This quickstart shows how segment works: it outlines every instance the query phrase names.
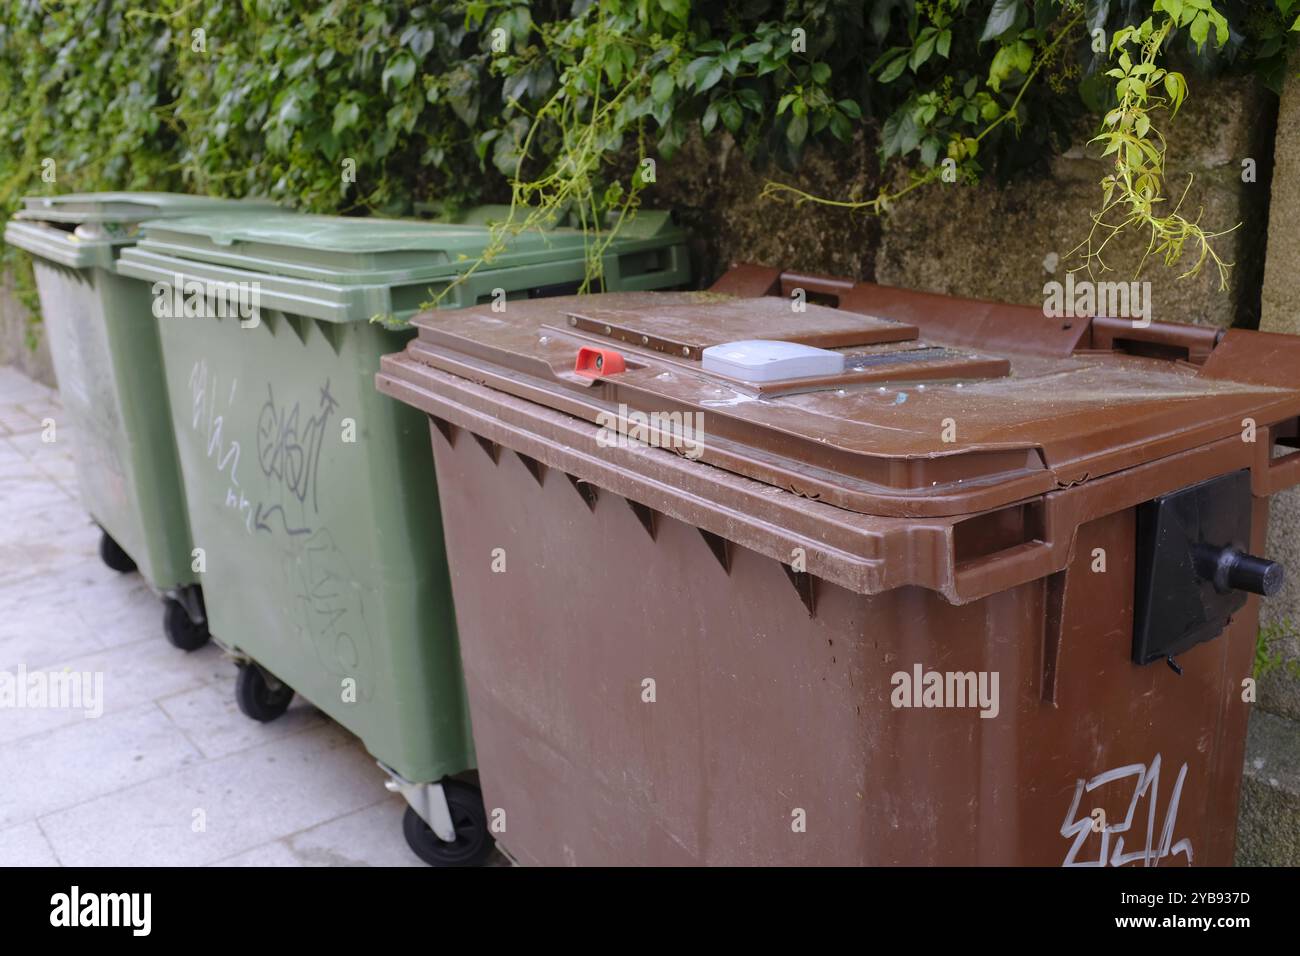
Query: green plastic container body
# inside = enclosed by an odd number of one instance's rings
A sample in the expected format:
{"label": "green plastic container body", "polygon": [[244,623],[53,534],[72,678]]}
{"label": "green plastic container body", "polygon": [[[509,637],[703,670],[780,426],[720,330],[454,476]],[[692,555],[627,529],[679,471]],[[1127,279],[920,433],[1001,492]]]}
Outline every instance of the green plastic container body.
{"label": "green plastic container body", "polygon": [[223,207],[266,212],[270,204],[242,203],[165,193],[125,194],[111,193],[32,197],[5,229],[5,242],[31,252],[44,322],[64,409],[75,435],[77,472],[84,505],[97,523],[133,558],[150,585],[164,592],[195,583],[189,531],[164,379],[157,326],[150,316],[150,288],[116,273],[116,255],[131,242],[137,220]]}
{"label": "green plastic container body", "polygon": [[[260,315],[256,325],[237,316],[158,319],[191,528],[207,563],[202,578],[209,624],[215,639],[252,659],[358,736],[377,759],[412,782],[430,782],[475,766],[426,416],[375,391],[380,356],[400,349],[412,333],[370,321],[376,314],[400,319],[410,315],[486,243],[486,229],[443,224],[314,217],[263,219],[253,227],[232,226],[221,216],[147,224],[140,244],[122,254],[122,273],[182,289],[223,290],[257,282]],[[559,229],[543,237],[528,237],[447,297],[457,305],[573,287],[583,274],[581,241]],[[652,288],[683,284],[689,279],[681,233],[664,220],[651,234],[611,247],[609,287]]]}

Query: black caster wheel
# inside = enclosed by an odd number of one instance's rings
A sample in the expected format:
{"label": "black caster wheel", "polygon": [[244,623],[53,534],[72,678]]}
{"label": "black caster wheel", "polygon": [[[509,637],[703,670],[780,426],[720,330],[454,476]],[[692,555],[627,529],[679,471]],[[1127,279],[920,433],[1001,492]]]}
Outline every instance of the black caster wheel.
{"label": "black caster wheel", "polygon": [[455,841],[450,843],[441,841],[413,808],[407,807],[403,822],[403,832],[409,846],[420,859],[435,867],[465,867],[482,865],[493,851],[494,843],[488,832],[487,818],[480,791],[477,787],[458,781],[446,780],[443,785],[456,835]]}
{"label": "black caster wheel", "polygon": [[186,652],[198,649],[207,643],[210,636],[207,623],[195,623],[181,601],[168,597],[164,601],[164,630],[168,641],[175,647]]}
{"label": "black caster wheel", "polygon": [[279,681],[255,664],[240,664],[236,687],[236,701],[240,710],[245,716],[260,722],[269,722],[284,714],[294,695],[293,689]]}
{"label": "black caster wheel", "polygon": [[101,558],[106,566],[113,570],[123,574],[137,571],[137,564],[106,531],[101,530],[101,539],[99,549]]}

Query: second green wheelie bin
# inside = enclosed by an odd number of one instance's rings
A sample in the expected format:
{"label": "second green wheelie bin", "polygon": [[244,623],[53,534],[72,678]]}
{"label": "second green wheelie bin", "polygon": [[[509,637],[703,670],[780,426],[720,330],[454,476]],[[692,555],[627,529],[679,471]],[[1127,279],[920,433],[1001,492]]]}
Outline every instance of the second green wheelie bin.
{"label": "second green wheelie bin", "polygon": [[[492,845],[477,788],[448,778],[475,766],[441,532],[426,418],[374,390],[380,355],[397,349],[414,333],[394,327],[445,289],[444,306],[481,305],[498,321],[511,321],[511,300],[574,290],[584,276],[585,236],[572,228],[523,233],[460,284],[454,281],[489,243],[489,230],[473,212],[460,224],[283,214],[254,223],[218,214],[147,223],[138,245],[122,254],[121,272],[173,290],[172,314],[159,320],[169,396],[176,411],[177,445],[213,637],[242,661],[236,694],[242,711],[258,720],[275,719],[297,692],[360,737],[410,803],[404,827],[408,842],[420,857],[433,864],[469,864],[485,857]],[[681,286],[689,279],[682,233],[662,214],[642,213],[605,254],[605,287],[634,290]]]}
{"label": "second green wheelie bin", "polygon": [[30,197],[5,230],[4,241],[31,254],[47,333],[63,405],[76,432],[76,466],[83,501],[101,530],[100,554],[108,567],[121,572],[139,571],[165,601],[164,629],[171,643],[190,651],[206,642],[208,635],[199,580],[192,568],[192,548],[178,469],[156,325],[150,317],[150,288],[116,273],[117,257],[134,242],[139,221],[221,209],[234,218],[273,210],[271,202],[228,200],[160,192],[106,192]]}

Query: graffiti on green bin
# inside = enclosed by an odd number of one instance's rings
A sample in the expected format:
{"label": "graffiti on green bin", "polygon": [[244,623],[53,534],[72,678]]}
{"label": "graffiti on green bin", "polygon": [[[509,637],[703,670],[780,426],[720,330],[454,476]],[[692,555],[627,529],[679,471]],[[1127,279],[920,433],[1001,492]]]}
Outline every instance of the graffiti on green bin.
{"label": "graffiti on green bin", "polygon": [[220,392],[217,374],[208,368],[206,360],[198,359],[192,368],[189,378],[191,405],[191,426],[205,444],[205,457],[228,481],[223,504],[243,514],[249,513],[249,503],[241,490],[238,471],[242,447],[236,439],[225,439],[226,424],[224,413],[233,408],[238,387],[237,379],[232,378],[221,414],[218,410]]}
{"label": "graffiti on green bin", "polygon": [[367,700],[371,696],[370,675],[373,671],[371,640],[361,591],[352,568],[328,530],[319,530],[306,539],[297,539],[295,546],[284,553],[284,566],[293,586],[298,624],[326,671],[338,678],[353,678],[356,682],[356,700]]}
{"label": "graffiti on green bin", "polygon": [[293,510],[292,516],[283,503],[258,502],[254,513],[253,528],[273,534],[275,528],[281,528],[291,536],[311,534],[311,521],[319,512],[318,484],[321,455],[329,417],[337,406],[327,379],[319,391],[318,405],[314,414],[305,415],[299,403],[277,403],[272,385],[267,382],[267,396],[259,414],[257,430],[257,450],[259,467],[271,486]]}

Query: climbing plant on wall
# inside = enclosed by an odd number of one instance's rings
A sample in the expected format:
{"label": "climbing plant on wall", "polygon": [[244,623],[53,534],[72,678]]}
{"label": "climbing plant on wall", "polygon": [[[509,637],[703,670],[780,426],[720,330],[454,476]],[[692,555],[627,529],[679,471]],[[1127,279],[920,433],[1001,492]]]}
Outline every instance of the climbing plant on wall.
{"label": "climbing plant on wall", "polygon": [[9,214],[25,193],[100,189],[178,189],[233,196],[264,195],[313,211],[401,215],[423,208],[449,211],[484,200],[511,200],[516,211],[496,227],[488,258],[518,229],[561,219],[591,231],[591,273],[598,273],[600,245],[653,193],[656,163],[672,157],[689,136],[731,137],[754,162],[791,170],[811,143],[873,138],[882,162],[915,170],[902,191],[862,197],[849,182],[816,197],[769,185],[772,199],[833,201],[878,213],[946,173],[963,182],[991,175],[1010,183],[1077,138],[1082,117],[1092,113],[1099,137],[1092,147],[1114,159],[1114,171],[1099,187],[1098,220],[1080,224],[1083,260],[1100,266],[1115,228],[1152,230],[1152,253],[1187,270],[1214,262],[1214,231],[1202,226],[1164,180],[1162,126],[1210,72],[1250,70],[1274,88],[1283,80],[1298,0],[824,0],[451,0],[425,4],[403,0],[11,0],[0,13],[0,210]]}

